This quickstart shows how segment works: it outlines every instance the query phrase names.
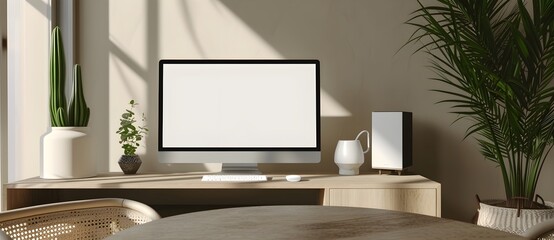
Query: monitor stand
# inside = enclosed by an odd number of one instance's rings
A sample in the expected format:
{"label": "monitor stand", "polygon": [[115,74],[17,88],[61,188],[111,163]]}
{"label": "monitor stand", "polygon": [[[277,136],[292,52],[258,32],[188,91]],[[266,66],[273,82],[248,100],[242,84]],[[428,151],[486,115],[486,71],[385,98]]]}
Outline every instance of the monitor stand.
{"label": "monitor stand", "polygon": [[257,163],[223,163],[221,172],[218,174],[227,175],[261,175],[262,173],[258,170],[258,166]]}

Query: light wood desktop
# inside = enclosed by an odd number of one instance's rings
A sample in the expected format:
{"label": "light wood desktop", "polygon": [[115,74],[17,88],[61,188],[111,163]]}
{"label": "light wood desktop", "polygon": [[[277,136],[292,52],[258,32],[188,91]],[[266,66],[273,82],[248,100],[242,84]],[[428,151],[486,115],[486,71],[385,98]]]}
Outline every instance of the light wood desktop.
{"label": "light wood desktop", "polygon": [[[120,173],[106,173],[93,178],[64,180],[47,180],[36,177],[4,185],[7,195],[7,208],[10,209],[54,202],[105,197],[116,197],[132,199],[148,204],[166,216],[193,211],[238,206],[279,205],[317,205],[362,207],[395,210],[441,217],[441,188],[440,184],[418,175],[371,175],[341,176],[334,174],[317,174],[301,175],[303,180],[299,182],[286,182],[285,174],[267,175],[272,179],[267,182],[251,183],[201,182],[202,173],[144,174],[124,175]],[[176,211],[168,209],[182,208]]]}
{"label": "light wood desktop", "polygon": [[447,239],[463,239],[467,240],[478,239],[496,239],[507,240],[525,239],[519,236],[462,222],[416,214],[378,209],[343,207],[319,206],[263,206],[259,207],[251,207],[231,208],[178,215],[154,221],[119,232],[107,239],[203,239],[312,239],[316,240],[325,239],[410,239],[414,240]]}

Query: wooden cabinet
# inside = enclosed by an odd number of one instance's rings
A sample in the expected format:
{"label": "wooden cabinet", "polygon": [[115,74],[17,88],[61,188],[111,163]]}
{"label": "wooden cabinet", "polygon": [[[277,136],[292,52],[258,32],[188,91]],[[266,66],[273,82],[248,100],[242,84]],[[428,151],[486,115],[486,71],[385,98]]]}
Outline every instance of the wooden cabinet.
{"label": "wooden cabinet", "polygon": [[7,209],[11,209],[55,202],[95,198],[115,197],[132,199],[150,205],[159,211],[169,211],[165,216],[186,212],[236,206],[273,205],[320,205],[376,208],[403,211],[441,217],[441,188],[440,184],[418,175],[371,175],[341,176],[334,174],[318,174],[302,175],[302,182],[287,182],[284,174],[267,175],[271,180],[266,182],[252,183],[201,182],[202,173],[145,174],[125,175],[119,173],[105,173],[93,178],[58,180],[51,180],[32,178],[4,185],[7,196]]}
{"label": "wooden cabinet", "polygon": [[329,197],[330,197],[329,205],[334,206],[347,206],[373,208],[392,210],[415,213],[433,216],[440,216],[437,211],[437,199],[438,195],[436,189],[428,188],[411,189],[401,188],[396,189],[330,189]]}

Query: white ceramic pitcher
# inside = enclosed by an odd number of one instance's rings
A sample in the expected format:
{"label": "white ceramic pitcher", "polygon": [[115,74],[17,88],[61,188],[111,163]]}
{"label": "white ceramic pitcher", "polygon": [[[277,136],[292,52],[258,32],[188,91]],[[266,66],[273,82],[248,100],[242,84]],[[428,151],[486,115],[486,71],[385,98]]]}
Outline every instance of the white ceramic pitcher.
{"label": "white ceramic pitcher", "polygon": [[[359,168],[364,162],[364,154],[369,151],[370,143],[369,132],[366,130],[362,130],[357,136],[354,140],[339,140],[335,152],[334,161],[339,168],[339,175],[359,175]],[[367,137],[367,149],[363,151],[360,141],[358,140],[363,133],[366,133]]]}

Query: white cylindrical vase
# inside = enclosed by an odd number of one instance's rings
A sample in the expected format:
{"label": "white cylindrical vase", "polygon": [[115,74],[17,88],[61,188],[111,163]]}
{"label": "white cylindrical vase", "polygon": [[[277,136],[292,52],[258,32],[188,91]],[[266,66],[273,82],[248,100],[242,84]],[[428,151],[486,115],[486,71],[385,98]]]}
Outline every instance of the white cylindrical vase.
{"label": "white cylindrical vase", "polygon": [[89,139],[86,133],[86,127],[52,127],[50,132],[43,136],[42,141],[41,177],[45,179],[55,179],[82,178],[97,176],[96,163],[91,155]]}

